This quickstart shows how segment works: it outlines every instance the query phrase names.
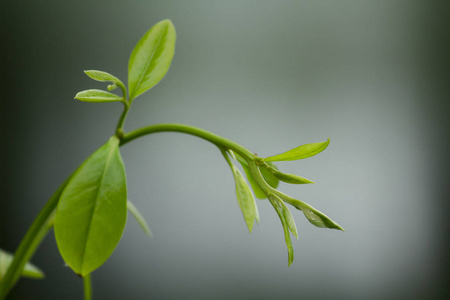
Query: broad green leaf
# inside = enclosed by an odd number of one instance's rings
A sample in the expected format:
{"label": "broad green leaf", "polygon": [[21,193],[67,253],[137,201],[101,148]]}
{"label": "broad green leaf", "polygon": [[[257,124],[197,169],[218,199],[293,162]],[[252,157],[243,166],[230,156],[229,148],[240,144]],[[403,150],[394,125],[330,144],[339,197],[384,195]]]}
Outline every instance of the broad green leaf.
{"label": "broad green leaf", "polygon": [[243,176],[239,170],[233,165],[232,170],[235,179],[236,189],[236,193],[237,199],[250,233],[251,233],[254,223],[255,219],[259,224],[259,216],[255,201],[252,193]]}
{"label": "broad green leaf", "polygon": [[[0,250],[0,282],[1,284],[2,280],[6,273],[14,257],[13,255],[1,249]],[[38,268],[30,263],[27,263],[24,268],[22,272],[22,276],[31,278],[40,279],[44,278],[45,276],[43,272]]]}
{"label": "broad green leaf", "polygon": [[326,149],[330,142],[329,137],[326,142],[306,144],[290,150],[281,154],[265,158],[262,160],[267,162],[272,161],[289,161],[302,159],[310,157],[315,155],[321,152]]}
{"label": "broad green leaf", "polygon": [[147,235],[148,237],[152,237],[152,233],[145,219],[139,211],[134,205],[131,201],[127,200],[127,208],[128,210],[134,217],[135,218],[142,229]]}
{"label": "broad green leaf", "polygon": [[279,217],[283,227],[288,253],[288,266],[292,265],[294,258],[294,252],[290,235],[290,231],[294,233],[296,237],[298,236],[295,224],[289,211],[280,198],[275,195],[270,195],[268,199],[272,205],[275,209]]}
{"label": "broad green leaf", "polygon": [[314,182],[310,180],[293,174],[289,174],[283,173],[281,172],[269,165],[265,166],[262,166],[261,169],[268,170],[275,177],[284,182],[292,184],[305,184],[314,183]]}
{"label": "broad green leaf", "polygon": [[174,54],[176,35],[175,28],[170,20],[163,20],[152,27],[139,41],[135,47],[129,59],[128,74],[128,81],[130,101],[154,86],[165,76],[170,66]]}
{"label": "broad green leaf", "polygon": [[125,226],[127,214],[127,193],[125,169],[119,151],[119,139],[115,135],[84,162],[73,175],[62,193],[57,207],[54,227],[57,244],[64,261],[78,274],[85,276],[103,264],[111,255],[119,242]]}
{"label": "broad green leaf", "polygon": [[75,99],[86,102],[92,102],[97,103],[104,102],[108,102],[123,101],[123,98],[116,95],[112,93],[106,91],[94,89],[92,89],[88,90],[82,91],[76,94]]}
{"label": "broad green leaf", "polygon": [[124,84],[116,77],[108,73],[103,71],[93,70],[88,70],[84,71],[86,75],[93,79],[97,81],[104,82],[111,82],[114,84],[124,86]]}
{"label": "broad green leaf", "polygon": [[[234,153],[236,159],[241,165],[252,188],[254,192],[256,197],[260,199],[264,199],[267,197],[264,193],[259,187],[252,175],[250,169],[246,160],[236,153]],[[261,174],[267,183],[273,188],[277,188],[278,185],[280,181],[269,172],[266,171],[262,168],[260,168]],[[274,168],[276,168],[277,167],[273,164],[270,165]]]}

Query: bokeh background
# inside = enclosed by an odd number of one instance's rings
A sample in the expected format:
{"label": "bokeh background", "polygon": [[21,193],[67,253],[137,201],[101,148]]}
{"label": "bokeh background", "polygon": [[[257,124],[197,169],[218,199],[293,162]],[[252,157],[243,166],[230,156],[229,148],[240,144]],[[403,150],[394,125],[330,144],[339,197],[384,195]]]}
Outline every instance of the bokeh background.
{"label": "bokeh background", "polygon": [[[320,209],[343,226],[346,232],[315,228],[298,211],[292,209],[301,237],[294,241],[295,261],[289,268],[282,227],[274,210],[267,201],[258,201],[262,223],[249,235],[236,200],[232,173],[216,148],[195,137],[174,133],[155,134],[121,148],[128,175],[129,197],[148,219],[154,237],[148,240],[133,219],[129,218],[121,243],[105,265],[93,273],[94,297],[103,299],[448,299],[449,161],[449,11],[446,1],[349,0],[333,1],[38,1],[1,1],[0,202],[0,247],[13,252],[37,213],[65,178],[112,134],[121,110],[121,104],[88,104],[72,100],[78,90],[107,87],[91,80],[81,72],[86,69],[105,70],[126,81],[128,57],[139,38],[154,24],[169,17],[177,29],[176,53],[169,73],[157,86],[137,99],[127,121],[126,130],[161,122],[185,123],[203,128],[236,141],[261,156],[274,155],[302,144],[332,139],[328,150],[308,160],[277,164],[282,170],[316,180],[316,185],[300,186],[281,185],[283,191]],[[9,299],[83,299],[82,281],[67,268],[59,255],[52,232],[31,260],[47,273],[44,281],[21,280]]]}

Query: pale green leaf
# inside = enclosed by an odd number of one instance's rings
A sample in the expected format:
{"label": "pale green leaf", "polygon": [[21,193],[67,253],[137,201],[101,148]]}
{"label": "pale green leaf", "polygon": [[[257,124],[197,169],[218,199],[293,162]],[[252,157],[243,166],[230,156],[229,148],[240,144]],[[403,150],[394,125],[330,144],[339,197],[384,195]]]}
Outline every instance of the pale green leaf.
{"label": "pale green leaf", "polygon": [[112,83],[120,86],[124,86],[124,84],[116,77],[108,73],[103,71],[93,70],[84,70],[85,74],[91,78],[97,81],[104,82],[112,82]]}
{"label": "pale green leaf", "polygon": [[292,174],[288,174],[280,172],[278,169],[274,168],[270,165],[266,165],[262,166],[261,169],[268,170],[273,176],[282,181],[287,183],[294,184],[305,184],[314,183],[314,182],[308,179]]}
{"label": "pale green leaf", "polygon": [[314,225],[318,227],[325,228],[336,229],[344,231],[344,230],[341,226],[326,215],[309,205],[299,200],[290,197],[282,193],[277,191],[278,196],[285,202],[289,204],[302,211],[308,220]]}
{"label": "pale green leaf", "polygon": [[[2,280],[6,273],[9,267],[13,260],[14,256],[11,254],[1,249],[0,250],[0,282],[1,284]],[[21,275],[25,277],[27,277],[37,279],[41,279],[45,277],[44,273],[38,268],[32,264],[30,263],[26,263]]]}
{"label": "pale green leaf", "polygon": [[92,89],[88,90],[82,91],[76,94],[75,99],[86,102],[93,102],[95,103],[108,102],[123,101],[123,98],[116,95],[112,93],[106,91],[95,89]]}
{"label": "pale green leaf", "polygon": [[335,222],[326,215],[323,213],[311,207],[304,207],[301,209],[306,217],[309,221],[309,222],[318,227],[323,228],[327,228],[340,230],[344,231],[344,230],[339,224]]}
{"label": "pale green leaf", "polygon": [[130,213],[131,213],[138,223],[142,229],[147,235],[148,237],[152,237],[152,233],[145,219],[139,211],[134,205],[131,201],[127,200],[127,208]]}
{"label": "pale green leaf", "polygon": [[165,76],[170,66],[174,54],[176,35],[175,28],[170,20],[163,20],[152,27],[139,41],[135,47],[129,59],[128,74],[128,81],[130,101],[154,86]]}
{"label": "pale green leaf", "polygon": [[255,218],[259,223],[259,216],[255,201],[252,194],[250,189],[240,171],[234,166],[232,166],[232,171],[235,179],[237,199],[250,233],[251,233],[254,224]]}
{"label": "pale green leaf", "polygon": [[[288,214],[283,207],[283,201],[278,198],[278,197],[274,195],[270,195],[268,198],[270,202],[275,209],[279,217],[283,227],[285,238],[285,240],[288,252],[288,266],[292,265],[294,258],[294,251],[291,240],[290,233],[293,229],[292,226],[294,226],[296,232],[295,224],[290,213]],[[291,220],[288,220],[289,216]]]}
{"label": "pale green leaf", "polygon": [[[259,167],[260,172],[264,179],[271,187],[275,189],[278,187],[279,183],[279,179],[277,178],[270,172],[264,168],[261,168]],[[267,162],[267,164],[271,166],[273,169],[277,170],[277,168],[275,164],[271,162]]]}
{"label": "pale green leaf", "polygon": [[295,222],[291,213],[289,209],[282,200],[281,198],[276,195],[271,195],[271,201],[276,204],[282,213],[287,225],[288,225],[289,230],[298,238],[298,233]]}
{"label": "pale green leaf", "polygon": [[269,157],[263,159],[263,161],[289,161],[302,159],[310,157],[315,155],[321,152],[326,149],[330,142],[329,137],[326,142],[306,144],[290,150],[281,154]]}
{"label": "pale green leaf", "polygon": [[249,167],[247,161],[237,154],[235,154],[235,156],[237,160],[241,165],[251,186],[256,197],[260,199],[264,199],[267,197],[264,193],[259,187],[252,175]]}
{"label": "pale green leaf", "polygon": [[100,266],[110,257],[120,240],[125,226],[127,214],[127,193],[125,169],[119,151],[119,139],[114,135],[110,140],[90,156],[78,169],[71,178],[61,195],[56,212],[54,228],[58,248],[65,262],[78,274],[85,276]]}
{"label": "pale green leaf", "polygon": [[[256,197],[260,199],[264,199],[267,197],[264,193],[259,187],[252,175],[248,164],[246,160],[236,153],[235,154],[236,160],[240,163],[243,169]],[[260,168],[261,174],[266,182],[273,188],[277,188],[278,185],[280,181],[269,172],[263,169],[265,168]],[[273,168],[277,168],[276,167],[275,165],[270,163]]]}

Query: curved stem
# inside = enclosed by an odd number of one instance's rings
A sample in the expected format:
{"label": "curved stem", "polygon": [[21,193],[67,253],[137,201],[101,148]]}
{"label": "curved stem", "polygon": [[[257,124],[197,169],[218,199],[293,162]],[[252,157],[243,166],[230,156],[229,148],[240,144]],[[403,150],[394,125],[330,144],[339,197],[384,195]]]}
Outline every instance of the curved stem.
{"label": "curved stem", "polygon": [[[29,261],[39,245],[48,232],[52,225],[53,215],[58,203],[61,194],[67,184],[72,176],[71,174],[47,202],[34,221],[24,237],[15,253],[13,261],[9,267],[0,285],[0,300],[4,300],[8,292],[13,286],[19,277],[27,261]],[[123,135],[122,127],[129,108],[129,104],[126,105],[118,124],[117,129],[117,133],[121,141],[120,146],[128,143],[142,136],[158,132],[178,132],[193,135],[208,141],[216,145],[220,148],[229,149],[237,153],[250,162],[258,159],[255,155],[245,148],[238,144],[232,141],[214,134],[208,131],[188,125],[168,123],[169,124],[160,124],[148,126],[135,130],[127,134]]]}
{"label": "curved stem", "polygon": [[87,275],[83,277],[84,291],[84,299],[87,300],[91,300],[92,298],[92,285],[91,276],[92,275],[88,274]]}
{"label": "curved stem", "polygon": [[53,214],[58,202],[60,196],[71,176],[69,176],[63,184],[58,189],[47,202],[31,226],[22,240],[17,250],[14,254],[14,258],[0,285],[0,300],[3,300],[8,292],[13,286],[18,279],[25,265],[30,259],[51,227],[53,220]]}
{"label": "curved stem", "polygon": [[124,135],[121,141],[120,145],[123,145],[133,140],[142,136],[158,132],[178,132],[187,134],[199,137],[212,143],[216,145],[220,148],[230,149],[248,160],[252,161],[255,160],[255,155],[245,148],[238,144],[232,141],[217,135],[205,130],[192,126],[181,124],[169,123],[164,124],[159,124],[147,126],[130,132]]}

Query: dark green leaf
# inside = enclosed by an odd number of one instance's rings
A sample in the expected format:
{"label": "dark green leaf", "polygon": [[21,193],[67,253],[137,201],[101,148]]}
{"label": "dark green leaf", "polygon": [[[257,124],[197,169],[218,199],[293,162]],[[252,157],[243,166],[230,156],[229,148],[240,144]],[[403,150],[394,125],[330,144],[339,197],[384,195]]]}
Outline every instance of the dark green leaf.
{"label": "dark green leaf", "polygon": [[170,66],[174,54],[176,35],[175,29],[170,20],[163,20],[152,27],[140,40],[135,47],[130,57],[128,69],[128,80],[130,100],[135,98],[157,84],[166,74]]}
{"label": "dark green leaf", "polygon": [[78,274],[85,276],[103,264],[110,256],[119,242],[125,226],[127,213],[127,193],[125,169],[119,151],[119,139],[114,135],[110,140],[90,156],[73,175],[61,195],[56,212],[54,228],[58,248],[65,262]]}
{"label": "dark green leaf", "polygon": [[[13,259],[13,255],[1,249],[0,250],[0,284],[2,281],[2,279],[6,273]],[[22,276],[31,278],[40,279],[44,278],[45,276],[43,272],[35,266],[30,263],[27,263],[24,268],[22,272]]]}
{"label": "dark green leaf", "polygon": [[310,157],[315,155],[321,152],[326,149],[330,142],[330,138],[325,142],[308,144],[297,147],[286,152],[281,154],[269,157],[263,159],[263,161],[289,161],[302,159]]}
{"label": "dark green leaf", "polygon": [[148,237],[152,237],[152,233],[145,219],[139,211],[134,205],[131,201],[127,200],[127,208],[128,210],[134,217],[135,218],[142,229],[147,235]]}
{"label": "dark green leaf", "polygon": [[112,93],[110,93],[106,91],[94,89],[92,89],[88,90],[82,91],[76,94],[75,99],[86,102],[92,102],[96,103],[103,102],[108,102],[123,101],[123,98],[116,95]]}

